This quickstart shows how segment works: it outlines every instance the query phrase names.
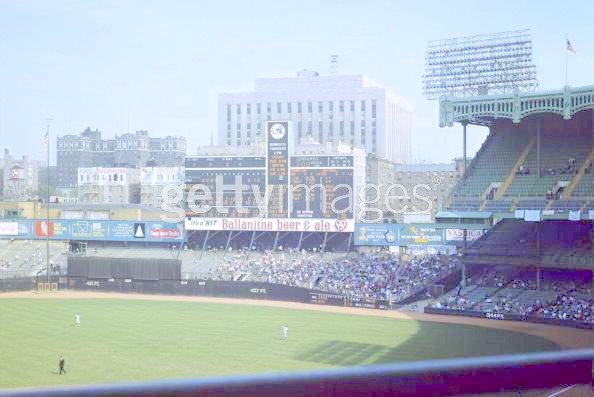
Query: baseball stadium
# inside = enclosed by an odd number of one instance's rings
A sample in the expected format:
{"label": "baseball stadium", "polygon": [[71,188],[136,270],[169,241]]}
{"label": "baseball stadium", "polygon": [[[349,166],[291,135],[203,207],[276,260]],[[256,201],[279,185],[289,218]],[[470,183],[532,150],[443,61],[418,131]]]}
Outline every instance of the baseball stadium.
{"label": "baseball stadium", "polygon": [[[447,135],[462,134],[465,171],[432,223],[371,222],[363,216],[369,203],[353,199],[365,183],[365,156],[354,150],[337,154],[296,154],[291,146],[292,121],[283,119],[266,122],[266,144],[262,153],[232,156],[199,155],[186,157],[181,220],[167,221],[144,208],[118,208],[108,205],[39,204],[41,218],[3,217],[0,222],[0,395],[214,395],[220,396],[361,395],[495,395],[554,396],[592,395],[594,337],[592,312],[594,239],[594,86],[570,87],[549,91],[515,89],[455,96],[452,87],[432,86],[432,62],[448,62],[446,47],[452,42],[430,43],[425,89],[438,98],[439,125]],[[516,36],[458,41],[453,51],[470,58],[478,43],[488,49],[511,42],[523,49]],[[467,126],[488,128],[488,135],[473,159],[467,159]],[[254,191],[233,191],[215,186],[220,179],[229,186],[237,180],[273,194],[262,204]],[[189,191],[195,184],[216,193],[210,196]],[[106,210],[110,217],[93,220],[85,214]],[[81,217],[62,216],[80,210]],[[135,213],[117,218],[118,211]]]}

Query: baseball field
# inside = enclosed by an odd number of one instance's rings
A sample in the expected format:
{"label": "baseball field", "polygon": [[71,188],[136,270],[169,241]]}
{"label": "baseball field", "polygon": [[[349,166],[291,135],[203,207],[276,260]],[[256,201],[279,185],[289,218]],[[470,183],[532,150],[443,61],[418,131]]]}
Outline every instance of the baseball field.
{"label": "baseball field", "polygon": [[[560,345],[538,332],[517,332],[502,326],[491,328],[470,324],[445,323],[401,313],[270,302],[218,300],[205,298],[144,296],[63,292],[47,295],[26,292],[3,294],[0,303],[0,388],[148,380],[279,371],[289,371],[403,361],[541,351],[559,349]],[[65,358],[67,375],[58,375],[58,359],[61,354]],[[281,329],[284,324],[289,328],[288,339],[283,339]],[[81,327],[75,326],[75,315],[78,311],[81,318]],[[488,321],[500,325],[507,322]]]}

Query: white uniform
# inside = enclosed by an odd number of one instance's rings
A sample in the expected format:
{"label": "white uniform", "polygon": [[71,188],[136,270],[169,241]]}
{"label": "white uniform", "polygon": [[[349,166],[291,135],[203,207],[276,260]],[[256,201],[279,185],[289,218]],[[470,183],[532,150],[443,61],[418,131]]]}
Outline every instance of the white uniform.
{"label": "white uniform", "polygon": [[80,326],[80,316],[81,315],[77,314],[75,316],[75,324],[76,326]]}
{"label": "white uniform", "polygon": [[283,326],[282,331],[283,331],[283,335],[284,339],[287,339],[288,337],[288,328],[287,326]]}

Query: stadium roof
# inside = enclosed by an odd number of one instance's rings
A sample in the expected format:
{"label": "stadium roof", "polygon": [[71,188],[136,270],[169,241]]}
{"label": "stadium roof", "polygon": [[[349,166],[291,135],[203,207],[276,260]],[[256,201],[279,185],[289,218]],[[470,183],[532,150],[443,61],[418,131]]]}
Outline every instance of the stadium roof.
{"label": "stadium roof", "polygon": [[514,93],[508,94],[475,96],[471,97],[456,97],[444,96],[440,97],[440,114],[439,123],[440,127],[453,126],[455,122],[482,125],[491,125],[495,119],[509,119],[518,124],[527,116],[540,113],[552,113],[561,115],[565,120],[569,120],[577,112],[588,109],[594,109],[594,86],[577,87],[575,88],[567,85],[563,89],[551,91],[529,92],[519,92],[517,89]]}
{"label": "stadium roof", "polygon": [[492,216],[492,212],[482,211],[455,212],[451,211],[441,211],[436,214],[436,218],[440,218],[444,219],[451,218],[479,219],[487,219]]}

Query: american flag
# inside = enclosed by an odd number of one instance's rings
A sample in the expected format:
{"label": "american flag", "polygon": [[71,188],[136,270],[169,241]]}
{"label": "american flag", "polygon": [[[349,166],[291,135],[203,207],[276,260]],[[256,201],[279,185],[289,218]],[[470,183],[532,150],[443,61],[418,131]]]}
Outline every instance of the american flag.
{"label": "american flag", "polygon": [[46,133],[42,141],[42,148],[49,144],[49,138],[48,133]]}
{"label": "american flag", "polygon": [[575,49],[569,40],[567,38],[567,50],[572,52],[572,53],[576,54],[576,50]]}

